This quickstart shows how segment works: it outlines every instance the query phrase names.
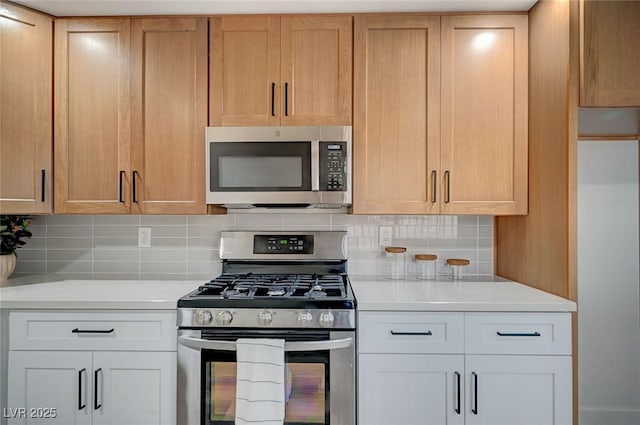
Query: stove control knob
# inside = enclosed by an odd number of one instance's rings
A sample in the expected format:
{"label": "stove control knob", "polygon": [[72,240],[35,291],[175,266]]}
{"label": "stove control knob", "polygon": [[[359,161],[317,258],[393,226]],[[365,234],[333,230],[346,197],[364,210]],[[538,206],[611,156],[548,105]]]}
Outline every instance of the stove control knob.
{"label": "stove control knob", "polygon": [[302,311],[304,312],[299,312],[297,318],[298,325],[305,327],[310,325],[312,322],[313,318],[312,314],[308,311]]}
{"label": "stove control knob", "polygon": [[334,315],[330,312],[324,312],[320,314],[319,318],[319,322],[322,327],[327,328],[333,327],[334,323]]}
{"label": "stove control knob", "polygon": [[230,324],[231,323],[233,319],[233,314],[228,311],[221,311],[217,314],[216,318],[216,322],[217,324],[225,326]]}
{"label": "stove control knob", "polygon": [[268,326],[272,323],[273,317],[271,312],[265,311],[263,311],[259,313],[258,320],[259,325],[264,326]]}
{"label": "stove control knob", "polygon": [[213,317],[210,311],[206,310],[200,310],[197,314],[197,320],[196,320],[199,325],[209,325],[212,321]]}

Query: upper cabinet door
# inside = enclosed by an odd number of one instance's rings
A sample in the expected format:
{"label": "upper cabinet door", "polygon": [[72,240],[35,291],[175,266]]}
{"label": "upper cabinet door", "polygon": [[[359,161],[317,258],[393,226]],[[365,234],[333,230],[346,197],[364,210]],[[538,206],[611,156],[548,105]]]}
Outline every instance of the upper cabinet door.
{"label": "upper cabinet door", "polygon": [[445,214],[527,214],[527,167],[528,53],[528,19],[526,15],[489,15],[467,16],[460,15],[442,17],[442,169],[441,212]]}
{"label": "upper cabinet door", "polygon": [[640,107],[640,34],[640,1],[609,1],[581,0],[583,49],[581,61],[581,106],[594,107]]}
{"label": "upper cabinet door", "polygon": [[132,175],[132,212],[140,214],[206,214],[205,193],[205,154],[204,131],[207,124],[207,18],[158,18],[154,19],[134,19],[132,25]]}
{"label": "upper cabinet door", "polygon": [[435,183],[439,179],[440,135],[440,16],[359,16],[355,18],[354,69],[354,213],[393,214],[439,214],[438,192]]}
{"label": "upper cabinet door", "polygon": [[55,213],[114,213],[121,214],[129,212],[130,142],[130,21],[126,19],[97,18],[93,19],[60,19],[56,21],[55,44],[55,157],[56,176],[55,181]]}
{"label": "upper cabinet door", "polygon": [[281,18],[281,83],[284,87],[283,102],[280,112],[282,125],[351,125],[352,59],[352,18],[348,16],[286,16]]}
{"label": "upper cabinet door", "polygon": [[210,126],[258,126],[279,125],[280,121],[280,18],[271,16],[240,16],[234,17],[212,18],[210,36],[211,61],[210,74]]}
{"label": "upper cabinet door", "polygon": [[40,214],[50,212],[52,175],[51,159],[52,133],[51,97],[52,91],[52,19],[48,16],[23,9],[4,2],[0,6],[0,104],[0,214]]}

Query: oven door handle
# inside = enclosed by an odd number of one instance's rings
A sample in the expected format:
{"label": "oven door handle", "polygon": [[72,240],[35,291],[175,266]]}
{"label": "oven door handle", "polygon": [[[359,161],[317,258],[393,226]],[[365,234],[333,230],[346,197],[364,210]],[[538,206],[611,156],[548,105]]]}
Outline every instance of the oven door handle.
{"label": "oven door handle", "polygon": [[[335,350],[347,348],[353,345],[353,338],[345,338],[345,339],[313,341],[295,341],[285,342],[285,351],[312,351]],[[236,342],[231,341],[208,340],[184,336],[179,336],[178,339],[182,345],[195,349],[202,350],[202,349],[211,350],[236,351]]]}

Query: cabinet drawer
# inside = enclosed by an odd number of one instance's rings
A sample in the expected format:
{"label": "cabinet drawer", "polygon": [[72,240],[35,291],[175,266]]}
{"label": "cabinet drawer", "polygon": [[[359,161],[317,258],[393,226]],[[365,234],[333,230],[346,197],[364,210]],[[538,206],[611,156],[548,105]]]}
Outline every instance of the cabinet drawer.
{"label": "cabinet drawer", "polygon": [[462,353],[464,349],[464,323],[462,313],[446,313],[380,312],[361,312],[358,317],[359,353],[366,353]]}
{"label": "cabinet drawer", "polygon": [[90,312],[10,312],[10,350],[106,350],[177,351],[176,311],[156,312],[141,312],[115,311],[94,313]]}
{"label": "cabinet drawer", "polygon": [[466,353],[475,354],[538,354],[571,355],[571,315],[567,313],[506,313],[502,314],[482,313],[465,313],[465,341]]}

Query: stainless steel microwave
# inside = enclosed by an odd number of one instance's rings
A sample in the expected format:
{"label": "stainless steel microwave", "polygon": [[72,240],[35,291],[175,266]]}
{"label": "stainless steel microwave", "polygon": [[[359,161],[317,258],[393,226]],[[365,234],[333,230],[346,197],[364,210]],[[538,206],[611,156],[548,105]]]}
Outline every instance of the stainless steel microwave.
{"label": "stainless steel microwave", "polygon": [[294,127],[210,127],[206,129],[206,185],[207,189],[206,200],[208,204],[224,205],[228,208],[252,209],[259,208],[284,208],[300,210],[317,209],[345,210],[352,203],[352,128],[348,126],[323,126],[307,127],[298,126]]}

